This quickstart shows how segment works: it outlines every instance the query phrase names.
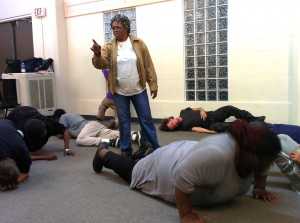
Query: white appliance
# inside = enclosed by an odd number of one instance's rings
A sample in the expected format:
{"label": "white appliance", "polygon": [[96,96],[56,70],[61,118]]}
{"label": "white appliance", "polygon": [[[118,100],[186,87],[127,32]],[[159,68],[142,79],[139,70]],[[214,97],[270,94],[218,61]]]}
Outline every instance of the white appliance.
{"label": "white appliance", "polygon": [[53,113],[56,108],[56,97],[55,74],[52,72],[45,72],[41,73],[14,73],[2,74],[2,79],[16,79],[17,87],[18,102],[23,106],[30,106],[35,108],[42,114],[48,116],[53,115]]}

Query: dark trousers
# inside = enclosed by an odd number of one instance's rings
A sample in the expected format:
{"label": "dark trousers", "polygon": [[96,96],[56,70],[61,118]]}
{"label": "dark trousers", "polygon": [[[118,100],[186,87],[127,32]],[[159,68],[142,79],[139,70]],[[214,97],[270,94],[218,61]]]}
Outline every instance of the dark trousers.
{"label": "dark trousers", "polygon": [[210,130],[213,130],[217,132],[222,132],[226,131],[230,123],[224,121],[228,118],[232,116],[233,116],[237,119],[244,119],[249,122],[253,121],[255,117],[249,112],[245,110],[242,110],[233,106],[229,106],[224,106],[214,111],[212,117],[210,128]]}
{"label": "dark trousers", "polygon": [[128,183],[130,184],[131,182],[132,171],[134,167],[137,162],[129,157],[127,156],[122,156],[113,152],[109,151],[104,157],[103,159],[104,165],[105,168],[111,169],[123,179]]}

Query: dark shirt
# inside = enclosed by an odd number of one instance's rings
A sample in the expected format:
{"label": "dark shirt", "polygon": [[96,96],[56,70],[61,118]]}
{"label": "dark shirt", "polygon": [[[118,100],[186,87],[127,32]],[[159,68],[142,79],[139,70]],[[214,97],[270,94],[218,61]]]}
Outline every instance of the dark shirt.
{"label": "dark shirt", "polygon": [[208,111],[207,113],[206,111],[207,117],[205,120],[205,121],[201,119],[201,115],[199,110],[193,110],[189,107],[180,111],[180,116],[182,119],[182,121],[179,127],[180,130],[187,131],[192,131],[192,128],[195,127],[201,127],[207,129],[211,128],[210,127],[212,114],[212,112]]}
{"label": "dark shirt", "polygon": [[24,139],[16,129],[11,121],[6,119],[2,119],[1,121],[0,119],[0,159],[7,158],[7,157],[13,159],[16,163],[17,166],[21,173],[28,173],[30,169],[31,163],[32,163],[29,152]]}
{"label": "dark shirt", "polygon": [[300,144],[300,126],[295,125],[283,124],[273,124],[267,123],[267,124],[272,130],[275,134],[285,134],[289,136],[295,141],[299,144]]}
{"label": "dark shirt", "polygon": [[22,131],[24,134],[24,127],[27,120],[32,119],[38,119],[44,122],[45,123],[47,132],[45,137],[41,141],[37,142],[35,142],[34,146],[33,144],[28,142],[28,141],[25,134],[25,140],[28,147],[29,151],[34,151],[40,149],[48,140],[51,136],[54,136],[60,134],[64,134],[66,127],[63,125],[55,121],[50,118],[43,115],[38,112],[38,110],[32,107],[26,106],[21,106],[17,108],[16,108],[12,111],[9,114],[7,118],[12,121],[17,129]]}

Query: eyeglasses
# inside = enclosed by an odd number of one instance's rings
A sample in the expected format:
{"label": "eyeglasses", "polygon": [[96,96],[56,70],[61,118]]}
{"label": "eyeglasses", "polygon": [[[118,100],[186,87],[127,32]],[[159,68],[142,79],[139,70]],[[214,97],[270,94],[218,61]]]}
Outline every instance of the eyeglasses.
{"label": "eyeglasses", "polygon": [[119,26],[114,26],[110,28],[112,29],[110,30],[119,30],[123,28]]}

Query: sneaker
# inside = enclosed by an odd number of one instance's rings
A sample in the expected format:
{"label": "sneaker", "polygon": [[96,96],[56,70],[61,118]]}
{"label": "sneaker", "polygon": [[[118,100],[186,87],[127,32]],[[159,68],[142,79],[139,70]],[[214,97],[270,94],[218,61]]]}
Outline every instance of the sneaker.
{"label": "sneaker", "polygon": [[101,159],[98,154],[100,150],[105,148],[108,149],[108,143],[102,142],[100,144],[99,142],[98,148],[94,156],[93,161],[93,169],[96,173],[100,173],[102,171],[104,163],[103,165],[103,163]]}
{"label": "sneaker", "polygon": [[131,156],[132,154],[132,150],[128,150],[130,151],[123,151],[121,152],[121,156]]}
{"label": "sneaker", "polygon": [[155,151],[153,150],[155,149],[153,149],[151,144],[148,142],[143,142],[141,146],[140,145],[140,149],[135,152],[131,157],[133,160],[139,160],[145,157]]}
{"label": "sneaker", "polygon": [[109,146],[116,147],[116,148],[120,147],[120,139],[121,138],[117,137],[113,139],[110,139]]}
{"label": "sneaker", "polygon": [[265,122],[266,116],[260,116],[258,117],[254,117],[250,119],[250,122],[259,121],[263,122],[264,120]]}
{"label": "sneaker", "polygon": [[132,135],[132,142],[136,142],[140,148],[142,141],[142,139],[141,132],[139,131],[135,132],[133,132]]}

